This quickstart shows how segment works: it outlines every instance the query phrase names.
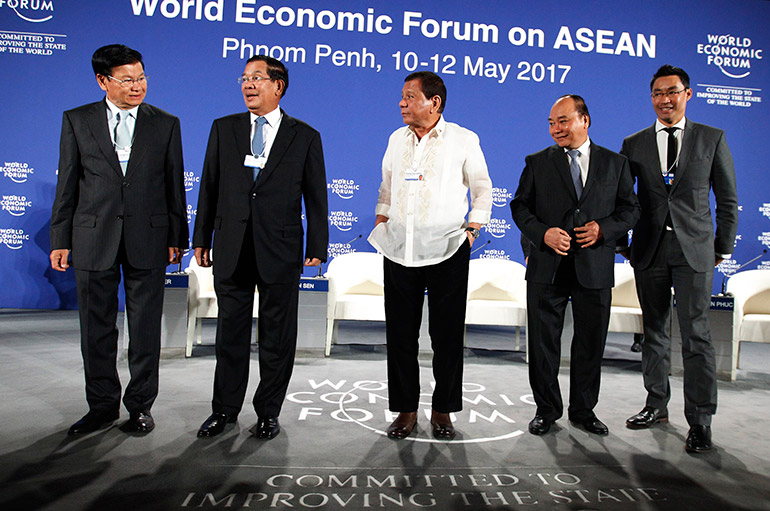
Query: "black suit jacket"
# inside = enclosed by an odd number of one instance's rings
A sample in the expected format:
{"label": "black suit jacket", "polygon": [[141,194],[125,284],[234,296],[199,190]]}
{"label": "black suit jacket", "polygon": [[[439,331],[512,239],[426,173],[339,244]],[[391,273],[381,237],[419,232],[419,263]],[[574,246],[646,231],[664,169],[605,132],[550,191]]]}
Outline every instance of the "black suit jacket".
{"label": "black suit jacket", "polygon": [[122,171],[109,134],[106,100],[65,111],[63,116],[57,189],[53,207],[50,231],[51,249],[71,249],[73,267],[80,270],[98,271],[107,270],[115,261],[123,237],[128,264],[141,269],[164,267],[168,264],[168,247],[188,248],[188,233],[180,125],[178,118],[149,104],[141,104],[137,112],[134,141],[125,177]]}
{"label": "black suit jacket", "polygon": [[550,227],[559,227],[571,233],[573,228],[594,220],[600,225],[605,239],[587,248],[577,248],[573,251],[578,282],[584,287],[591,289],[611,288],[614,284],[613,266],[616,240],[623,237],[638,219],[640,211],[638,201],[633,191],[633,183],[626,158],[591,142],[588,175],[580,200],[578,200],[570,174],[568,157],[563,148],[554,145],[534,154],[527,156],[517,191],[511,203],[512,217],[525,237],[532,241],[533,246],[529,255],[526,276],[527,280],[540,283],[552,283],[562,257],[544,243],[544,235]]}
{"label": "black suit jacket", "polygon": [[[650,265],[665,225],[666,216],[670,213],[672,223],[686,260],[693,269],[700,272],[713,271],[716,254],[729,254],[733,252],[738,220],[738,206],[734,165],[723,131],[709,126],[692,122],[688,119],[685,126],[676,174],[669,193],[666,188],[661,172],[654,125],[624,139],[621,153],[628,157],[632,174],[637,181],[638,194],[643,213],[633,232],[631,251],[631,262],[635,268],[644,269]],[[709,193],[712,188],[716,199],[716,237],[714,233]]]}
{"label": "black suit jacket", "polygon": [[[209,248],[213,246],[214,273],[221,278],[228,278],[234,274],[248,222],[251,216],[257,268],[262,279],[268,283],[287,282],[300,270],[305,257],[326,260],[328,245],[328,213],[325,169],[320,134],[307,124],[282,112],[283,116],[265,167],[254,182],[252,168],[244,165],[245,155],[251,154],[249,112],[232,115],[215,120],[212,126],[204,163],[193,241],[193,247]],[[303,248],[302,203],[304,199],[308,233],[304,255]]]}

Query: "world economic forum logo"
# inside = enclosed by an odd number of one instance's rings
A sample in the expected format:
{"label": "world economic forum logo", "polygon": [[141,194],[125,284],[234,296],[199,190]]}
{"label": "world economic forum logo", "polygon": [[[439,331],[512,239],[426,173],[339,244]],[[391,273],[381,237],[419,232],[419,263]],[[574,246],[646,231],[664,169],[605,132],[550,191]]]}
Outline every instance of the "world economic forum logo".
{"label": "world economic forum logo", "polygon": [[507,188],[503,188],[493,187],[492,192],[492,198],[494,206],[499,207],[503,207],[507,206],[513,195]]}
{"label": "world economic forum logo", "polygon": [[29,241],[29,234],[26,234],[23,229],[7,228],[0,228],[0,244],[4,245],[10,249],[15,250],[21,249],[25,241]]}
{"label": "world economic forum logo", "polygon": [[34,168],[30,167],[27,162],[7,162],[7,160],[1,168],[0,166],[0,172],[3,176],[8,178],[15,183],[25,183],[28,179],[29,175],[34,174]]}
{"label": "world economic forum logo", "polygon": [[0,199],[0,209],[9,213],[13,216],[23,216],[26,212],[26,208],[31,207],[32,203],[26,196],[12,195],[3,195]]}
{"label": "world economic forum logo", "polygon": [[723,74],[731,78],[740,79],[748,77],[751,72],[752,63],[763,60],[763,49],[754,47],[750,38],[726,34],[706,34],[707,42],[697,44],[697,53],[705,55],[707,64],[717,66]]}
{"label": "world economic forum logo", "polygon": [[26,21],[34,23],[39,23],[48,21],[53,18],[54,5],[52,0],[0,0],[0,8],[8,8],[15,12],[18,17]]}
{"label": "world economic forum logo", "polygon": [[354,215],[354,213],[350,211],[331,211],[329,215],[329,221],[330,225],[335,227],[341,231],[350,231],[354,225],[358,222],[358,217]]}
{"label": "world economic forum logo", "polygon": [[352,179],[333,179],[331,183],[327,183],[327,189],[332,193],[343,199],[349,199],[353,198],[355,192],[359,190],[360,186]]}
{"label": "world economic forum logo", "polygon": [[185,191],[188,192],[192,191],[193,188],[196,183],[200,183],[200,177],[196,176],[194,172],[190,171],[184,171],[184,183]]}
{"label": "world economic forum logo", "polygon": [[492,237],[497,238],[503,238],[511,228],[511,224],[504,219],[500,219],[492,218],[488,224],[484,228]]}

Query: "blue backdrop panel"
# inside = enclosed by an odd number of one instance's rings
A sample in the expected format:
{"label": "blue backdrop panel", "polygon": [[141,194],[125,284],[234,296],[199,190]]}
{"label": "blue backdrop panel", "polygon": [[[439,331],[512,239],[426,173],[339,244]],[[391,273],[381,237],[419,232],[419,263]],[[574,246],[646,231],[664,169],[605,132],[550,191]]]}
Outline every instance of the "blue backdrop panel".
{"label": "blue backdrop panel", "polygon": [[[563,2],[484,1],[473,4],[454,0],[392,1],[133,0],[71,1],[59,0],[0,0],[0,113],[0,257],[0,307],[41,308],[76,308],[73,275],[50,271],[48,228],[55,187],[62,111],[103,97],[90,68],[90,55],[99,46],[120,41],[143,52],[149,81],[147,101],[181,117],[189,219],[194,225],[201,166],[212,120],[245,109],[237,80],[251,52],[268,53],[284,61],[290,70],[290,85],[281,107],[317,128],[322,134],[327,166],[330,215],[330,257],[352,250],[372,251],[365,239],[373,225],[381,161],[389,134],[402,125],[398,105],[403,78],[414,69],[438,71],[449,87],[445,118],[478,132],[496,191],[492,222],[483,230],[475,257],[499,257],[523,261],[508,204],[517,186],[525,155],[551,144],[546,121],[551,104],[563,93],[582,94],[592,114],[591,139],[617,151],[624,137],[655,122],[649,96],[649,78],[662,63],[678,64],[690,73],[695,94],[687,109],[690,119],[724,128],[736,163],[741,214],[734,256],[717,269],[714,289],[719,289],[723,276],[770,245],[770,193],[764,177],[770,150],[762,136],[770,127],[764,98],[768,75],[770,3],[758,0],[661,1],[576,2],[565,10]],[[761,259],[750,267],[768,267]]]}

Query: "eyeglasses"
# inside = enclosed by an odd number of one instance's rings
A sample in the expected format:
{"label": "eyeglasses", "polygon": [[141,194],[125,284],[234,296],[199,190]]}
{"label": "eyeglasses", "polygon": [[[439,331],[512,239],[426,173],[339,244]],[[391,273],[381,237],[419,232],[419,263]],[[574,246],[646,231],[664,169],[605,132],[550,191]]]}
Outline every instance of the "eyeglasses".
{"label": "eyeglasses", "polygon": [[130,78],[122,80],[116,78],[110,75],[107,75],[108,79],[112,80],[118,83],[121,87],[125,87],[127,88],[131,87],[135,84],[141,85],[146,83],[149,78],[145,75],[139,78],[135,79]]}
{"label": "eyeglasses", "polygon": [[664,97],[668,98],[676,96],[686,91],[687,89],[685,88],[677,91],[675,90],[671,91],[659,92],[655,92],[651,93],[651,97],[654,99],[660,99]]}
{"label": "eyeglasses", "polygon": [[237,80],[239,84],[247,83],[252,82],[257,82],[267,80],[273,80],[269,77],[259,76],[242,76],[237,79]]}

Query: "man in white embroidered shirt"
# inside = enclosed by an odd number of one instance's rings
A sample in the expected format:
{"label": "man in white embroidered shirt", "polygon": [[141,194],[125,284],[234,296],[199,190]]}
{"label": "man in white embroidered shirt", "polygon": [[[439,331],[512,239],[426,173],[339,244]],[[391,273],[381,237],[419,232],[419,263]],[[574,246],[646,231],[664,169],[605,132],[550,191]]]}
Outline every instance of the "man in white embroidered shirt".
{"label": "man in white embroidered shirt", "polygon": [[446,88],[440,76],[430,72],[416,72],[406,77],[399,106],[405,126],[395,131],[390,137],[382,166],[383,177],[376,209],[376,223],[368,241],[384,255],[384,281],[388,369],[389,409],[399,414],[386,432],[391,439],[407,438],[416,424],[420,392],[418,342],[424,296],[427,288],[435,386],[432,401],[431,421],[433,437],[450,441],[456,434],[449,414],[462,409],[463,336],[470,248],[479,233],[479,229],[491,219],[492,185],[477,134],[448,121],[441,116],[446,103]]}

